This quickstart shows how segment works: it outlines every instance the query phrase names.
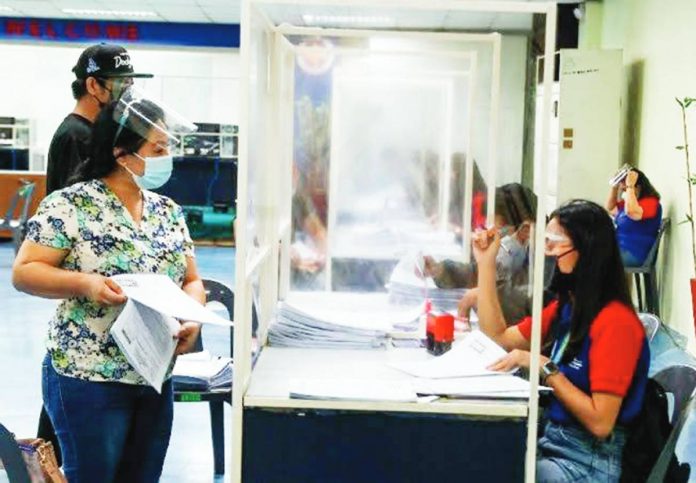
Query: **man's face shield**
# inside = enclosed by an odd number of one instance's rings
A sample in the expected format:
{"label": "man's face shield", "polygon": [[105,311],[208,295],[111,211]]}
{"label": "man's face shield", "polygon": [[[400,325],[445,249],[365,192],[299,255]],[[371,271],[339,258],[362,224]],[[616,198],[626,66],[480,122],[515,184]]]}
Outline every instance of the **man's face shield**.
{"label": "man's face shield", "polygon": [[195,132],[197,128],[194,124],[159,101],[154,99],[137,86],[129,85],[118,98],[114,110],[114,120],[119,126],[113,144],[117,145],[119,136],[124,129],[128,129],[138,134],[148,142],[166,149],[171,152],[180,144],[180,135],[189,134]]}
{"label": "man's face shield", "polygon": [[105,89],[110,92],[112,100],[118,100],[123,93],[131,86],[133,86],[134,82],[133,78],[127,77],[121,78],[97,78],[101,86]]}

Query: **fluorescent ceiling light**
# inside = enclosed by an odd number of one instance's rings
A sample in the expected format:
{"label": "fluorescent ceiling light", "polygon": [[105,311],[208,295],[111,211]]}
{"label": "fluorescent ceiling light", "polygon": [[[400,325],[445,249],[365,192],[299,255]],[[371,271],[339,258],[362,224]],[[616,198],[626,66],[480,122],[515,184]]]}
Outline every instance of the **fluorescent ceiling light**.
{"label": "fluorescent ceiling light", "polygon": [[157,17],[156,13],[152,11],[141,11],[119,10],[84,9],[63,8],[61,12],[68,14],[76,15],[99,16],[114,16],[137,17]]}
{"label": "fluorescent ceiling light", "polygon": [[3,12],[10,12],[14,11],[14,9],[8,6],[6,6],[0,5],[0,11]]}
{"label": "fluorescent ceiling light", "polygon": [[321,15],[303,14],[302,17],[305,24],[312,25],[380,25],[392,25],[395,23],[393,18],[385,16],[360,16],[338,15]]}

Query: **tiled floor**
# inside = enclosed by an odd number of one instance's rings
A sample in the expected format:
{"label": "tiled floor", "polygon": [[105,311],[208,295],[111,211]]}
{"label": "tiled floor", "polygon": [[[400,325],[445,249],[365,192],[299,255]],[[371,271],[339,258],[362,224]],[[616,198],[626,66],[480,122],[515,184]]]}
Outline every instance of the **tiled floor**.
{"label": "tiled floor", "polygon": [[[20,436],[31,436],[35,434],[41,402],[40,375],[40,363],[45,353],[44,342],[47,323],[58,302],[18,293],[11,285],[11,270],[14,254],[10,243],[0,243],[0,373],[3,386],[0,390],[0,421],[11,431]],[[213,479],[213,465],[209,411],[206,403],[177,403],[175,407],[173,432],[161,482],[198,482],[225,481],[221,478]],[[204,278],[215,278],[233,287],[234,275],[234,248],[200,247],[196,251],[199,270]],[[212,352],[222,354],[229,350],[228,333],[225,329],[209,328],[204,333],[204,345]],[[228,405],[225,410],[225,436],[229,438],[231,412]],[[5,473],[0,470],[0,482],[7,481]]]}

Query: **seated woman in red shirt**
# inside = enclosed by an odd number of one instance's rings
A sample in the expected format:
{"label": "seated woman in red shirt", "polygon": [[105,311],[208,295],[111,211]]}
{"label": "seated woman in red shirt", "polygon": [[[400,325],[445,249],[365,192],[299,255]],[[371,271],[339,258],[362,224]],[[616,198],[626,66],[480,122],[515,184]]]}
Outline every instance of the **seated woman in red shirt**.
{"label": "seated woman in red shirt", "polygon": [[[546,229],[546,255],[556,257],[556,271],[550,285],[556,298],[543,309],[541,372],[542,382],[553,389],[553,395],[545,414],[547,420],[544,433],[538,442],[537,482],[589,481],[606,482],[619,481],[623,449],[626,438],[626,426],[640,413],[649,367],[649,349],[643,328],[631,304],[611,218],[603,208],[591,201],[575,200],[563,205],[552,214]],[[490,369],[507,370],[516,367],[529,368],[531,319],[526,317],[519,325],[508,327],[503,317],[496,291],[495,257],[500,245],[500,237],[482,232],[474,235],[473,246],[479,269],[479,319],[481,330],[510,352]]]}
{"label": "seated woman in red shirt", "polygon": [[624,266],[629,267],[642,266],[650,250],[656,241],[662,218],[662,208],[660,202],[660,195],[643,172],[633,167],[622,181],[611,188],[606,208],[614,217],[616,228],[616,234]]}

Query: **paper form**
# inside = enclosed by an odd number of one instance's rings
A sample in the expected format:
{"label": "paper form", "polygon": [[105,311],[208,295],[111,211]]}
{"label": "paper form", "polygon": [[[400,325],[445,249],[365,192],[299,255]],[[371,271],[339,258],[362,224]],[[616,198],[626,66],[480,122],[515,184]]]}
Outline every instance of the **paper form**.
{"label": "paper form", "polygon": [[159,393],[173,357],[177,342],[174,337],[178,332],[180,325],[174,318],[163,314],[144,305],[130,298],[121,313],[110,329],[111,334],[128,361],[139,374]]}
{"label": "paper form", "polygon": [[111,277],[121,287],[128,298],[136,301],[143,305],[162,313],[181,320],[227,326],[232,326],[231,322],[209,310],[190,297],[167,276],[158,274],[124,274]]}
{"label": "paper form", "polygon": [[481,332],[476,329],[462,339],[454,342],[452,347],[446,354],[437,357],[432,356],[424,360],[402,360],[387,362],[389,366],[417,377],[434,379],[489,375],[501,374],[487,369],[487,367],[506,355],[506,351]]}

